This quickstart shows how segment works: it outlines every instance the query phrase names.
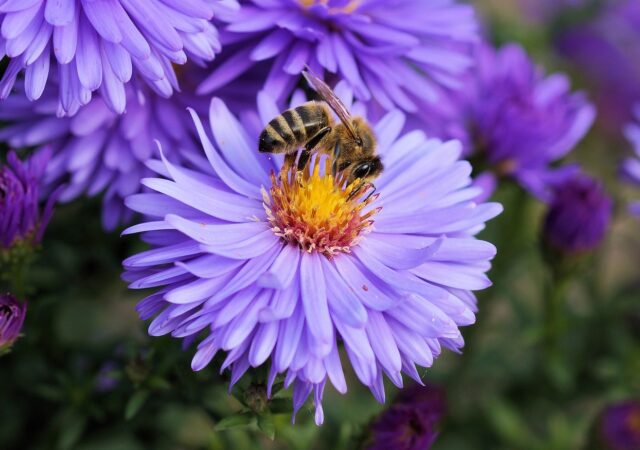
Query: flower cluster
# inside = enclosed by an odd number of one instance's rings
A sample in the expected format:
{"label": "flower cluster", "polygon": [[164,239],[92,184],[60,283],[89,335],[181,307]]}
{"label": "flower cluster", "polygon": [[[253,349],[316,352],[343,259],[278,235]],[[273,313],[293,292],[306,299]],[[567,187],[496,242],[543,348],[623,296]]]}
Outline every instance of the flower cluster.
{"label": "flower cluster", "polygon": [[543,199],[549,199],[548,185],[566,176],[571,168],[552,169],[550,165],[565,156],[589,130],[595,115],[595,110],[587,101],[582,93],[571,93],[568,78],[561,74],[546,76],[531,60],[520,46],[512,44],[497,50],[486,44],[477,48],[477,66],[469,77],[467,88],[456,96],[450,104],[441,105],[443,119],[433,126],[437,134],[458,138],[464,143],[467,155],[477,156],[495,175],[511,177],[535,195]]}
{"label": "flower cluster", "polygon": [[0,355],[10,349],[19,336],[26,315],[27,307],[26,302],[21,302],[10,294],[0,294]]}
{"label": "flower cluster", "polygon": [[[625,130],[626,137],[632,145],[635,152],[635,157],[630,157],[624,160],[621,167],[621,172],[624,180],[640,187],[640,124],[640,107],[636,107],[635,113],[638,123],[632,123],[628,125]],[[635,202],[630,205],[630,211],[635,215],[640,216],[640,202]]]}
{"label": "flower cluster", "polygon": [[210,21],[215,12],[225,13],[237,6],[233,0],[158,0],[136,1],[132,0],[94,1],[68,0],[64,1],[42,0],[1,2],[0,9],[1,32],[0,45],[5,53],[11,60],[0,83],[0,97],[7,98],[19,74],[24,72],[24,92],[29,101],[40,98],[48,84],[55,82],[60,114],[73,115],[80,107],[89,103],[93,92],[99,90],[104,101],[111,110],[120,113],[124,112],[128,98],[125,87],[132,79],[140,78],[160,95],[167,97],[179,88],[172,64],[184,64],[188,58],[196,62],[210,61],[221,48],[217,31]]}
{"label": "flower cluster", "polygon": [[124,207],[123,198],[140,190],[139,180],[150,172],[144,164],[154,154],[155,140],[171,151],[169,157],[184,157],[197,148],[194,139],[195,132],[185,111],[187,104],[197,108],[200,102],[186,90],[168,99],[159,96],[151,90],[142,86],[137,89],[129,85],[125,87],[128,103],[127,112],[121,115],[114,113],[102,96],[96,96],[73,117],[57,117],[58,107],[56,100],[57,87],[53,84],[48,86],[39,100],[31,102],[18,93],[0,102],[0,119],[9,122],[0,132],[0,138],[15,148],[34,147],[51,149],[53,155],[48,164],[43,164],[41,175],[48,190],[61,186],[60,201],[71,201],[83,193],[91,196],[104,192],[103,225],[109,230],[128,220],[131,214]]}
{"label": "flower cluster", "polygon": [[0,167],[0,252],[22,244],[28,247],[32,247],[40,242],[46,226],[52,214],[53,208],[57,193],[53,193],[49,198],[45,206],[41,208],[39,203],[41,192],[40,184],[50,157],[50,152],[45,148],[24,162],[20,161],[13,151],[8,154],[6,165]]}
{"label": "flower cluster", "polygon": [[365,101],[374,100],[386,110],[400,108],[408,112],[416,112],[422,105],[435,102],[439,97],[438,86],[460,87],[460,75],[472,65],[468,45],[476,41],[478,28],[472,7],[450,0],[365,0],[242,0],[238,12],[217,16],[225,30],[220,34],[223,45],[230,50],[199,88],[201,93],[211,93],[226,85],[245,72],[263,73],[264,90],[278,99],[284,99],[299,81],[301,72],[306,65],[319,74],[334,74],[338,80],[346,80],[358,99]]}
{"label": "flower cluster", "polygon": [[269,391],[277,375],[283,373],[286,386],[294,385],[294,411],[298,410],[313,391],[317,423],[323,423],[322,396],[328,379],[341,394],[347,389],[337,344],[343,341],[346,355],[359,380],[382,402],[385,397],[383,379],[385,374],[398,388],[403,385],[402,373],[420,381],[416,366],[429,367],[444,347],[457,351],[464,345],[459,327],[475,322],[476,301],[472,291],[491,285],[485,274],[496,248],[474,237],[502,208],[497,204],[476,204],[473,200],[480,191],[472,185],[470,164],[460,160],[460,143],[427,139],[419,130],[402,135],[406,116],[397,110],[372,123],[386,171],[375,181],[376,195],[369,195],[370,185],[347,185],[339,175],[335,179],[325,156],[315,155],[302,173],[282,165],[282,159],[258,154],[256,144],[260,130],[279,110],[263,95],[260,120],[239,122],[220,99],[212,100],[210,114],[213,143],[196,114],[192,112],[206,156],[197,171],[175,165],[163,157],[163,177],[144,179],[143,183],[150,191],[128,197],[127,205],[150,219],[129,229],[125,233],[141,232],[155,248],[126,259],[124,277],[134,289],[160,288],[137,306],[143,320],[154,317],[148,331],[154,336],[167,334],[192,341],[204,330],[209,334],[200,342],[192,363],[193,370],[203,370],[219,351],[227,352],[221,370],[230,368],[232,386],[250,368],[270,362]]}

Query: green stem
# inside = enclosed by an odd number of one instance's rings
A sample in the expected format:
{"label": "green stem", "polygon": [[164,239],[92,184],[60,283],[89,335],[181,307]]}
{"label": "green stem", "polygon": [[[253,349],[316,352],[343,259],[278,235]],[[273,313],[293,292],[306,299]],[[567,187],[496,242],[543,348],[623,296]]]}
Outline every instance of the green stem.
{"label": "green stem", "polygon": [[566,297],[566,293],[569,282],[569,278],[553,272],[548,279],[544,300],[543,353],[545,368],[551,375],[555,385],[564,384],[565,380],[560,378],[565,375],[564,364],[564,358],[561,347],[561,343],[566,326],[565,313]]}

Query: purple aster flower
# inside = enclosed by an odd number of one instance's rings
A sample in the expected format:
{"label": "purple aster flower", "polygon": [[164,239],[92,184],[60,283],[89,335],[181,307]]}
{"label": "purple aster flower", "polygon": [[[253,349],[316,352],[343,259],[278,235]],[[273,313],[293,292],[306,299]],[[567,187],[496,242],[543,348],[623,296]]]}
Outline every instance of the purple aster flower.
{"label": "purple aster flower", "polygon": [[154,140],[158,140],[166,149],[173,151],[167,157],[184,157],[191,150],[197,150],[195,129],[186,111],[187,103],[196,107],[205,100],[191,95],[188,89],[167,99],[163,98],[144,86],[129,84],[124,87],[128,100],[127,111],[121,116],[112,110],[102,96],[95,96],[72,117],[58,117],[57,87],[48,85],[39,101],[31,102],[18,93],[0,103],[0,119],[10,123],[0,131],[0,139],[15,148],[32,147],[50,147],[54,154],[46,167],[44,182],[50,189],[64,184],[59,200],[66,202],[85,194],[92,196],[104,191],[103,224],[109,230],[130,219],[131,212],[124,207],[123,198],[140,190],[140,178],[151,173],[143,163],[152,156],[155,147]]}
{"label": "purple aster flower", "polygon": [[438,98],[437,86],[460,87],[460,75],[471,65],[468,44],[477,39],[477,25],[472,6],[448,0],[242,0],[240,11],[217,16],[226,26],[221,33],[221,40],[230,57],[219,60],[210,76],[200,86],[200,93],[211,93],[254,67],[256,73],[264,73],[264,90],[277,99],[286,98],[299,80],[306,63],[317,74],[334,73],[337,79],[346,80],[358,99],[365,101],[374,100],[387,111],[398,107],[409,112],[416,112],[421,104],[434,102]]}
{"label": "purple aster flower", "polygon": [[601,419],[600,430],[602,440],[607,449],[614,450],[636,450],[640,449],[640,401],[636,400],[630,400],[610,405],[604,412]]}
{"label": "purple aster flower", "polygon": [[[635,157],[630,157],[624,160],[621,167],[621,174],[624,180],[640,187],[640,106],[635,107],[635,114],[637,122],[629,124],[625,129],[625,134],[627,138],[631,143],[635,152]],[[640,216],[640,202],[635,202],[630,205],[630,211],[635,215]]]}
{"label": "purple aster flower", "polygon": [[431,447],[437,436],[437,424],[445,413],[446,407],[445,394],[443,390],[432,386],[417,386],[411,388],[399,395],[395,403],[380,416],[372,426],[370,441],[366,448],[368,450],[427,450]]}
{"label": "purple aster flower", "polygon": [[[322,396],[328,379],[341,394],[348,390],[337,345],[342,342],[355,373],[381,403],[384,399],[383,374],[399,387],[403,384],[402,373],[420,381],[416,366],[429,367],[444,347],[457,351],[464,345],[458,326],[473,324],[476,301],[471,291],[488,287],[491,283],[485,274],[496,248],[474,237],[501,209],[500,204],[477,204],[471,200],[480,192],[472,186],[470,164],[460,160],[460,143],[428,140],[420,130],[401,135],[406,118],[397,109],[373,124],[386,170],[376,181],[376,195],[368,195],[369,186],[360,189],[332,177],[329,158],[313,157],[304,172],[296,174],[283,168],[281,155],[258,154],[258,133],[280,111],[265,94],[259,95],[261,115],[237,120],[220,99],[212,99],[210,113],[212,142],[196,114],[192,113],[206,156],[195,171],[174,164],[162,157],[164,177],[144,179],[143,184],[151,191],[129,196],[126,204],[150,220],[125,230],[125,234],[140,232],[154,248],[126,259],[124,277],[134,289],[160,288],[137,306],[142,319],[154,318],[148,330],[152,336],[166,335],[192,340],[206,332],[191,363],[194,370],[202,370],[220,350],[227,354],[221,369],[231,368],[231,386],[250,368],[270,362],[268,392],[277,375],[283,373],[286,387],[293,385],[294,411],[298,411],[312,392],[316,408],[316,423],[323,423]],[[365,108],[355,105],[351,111],[366,118]]]}
{"label": "purple aster flower", "polygon": [[640,63],[640,2],[633,0],[598,2],[604,8],[590,20],[576,24],[560,33],[556,40],[556,46],[563,57],[571,61],[580,72],[581,76],[589,83],[599,110],[598,120],[615,133],[619,132],[620,123],[625,123],[630,120],[633,106],[640,101]]}
{"label": "purple aster flower", "polygon": [[23,325],[27,310],[27,304],[16,299],[13,295],[7,293],[5,294],[0,294],[0,354],[5,353],[13,344],[19,336]]}
{"label": "purple aster flower", "polygon": [[81,106],[89,103],[95,90],[100,90],[107,107],[119,113],[124,112],[127,101],[125,86],[135,73],[160,95],[168,97],[179,87],[172,64],[184,64],[188,58],[196,62],[211,61],[220,48],[217,30],[210,21],[215,12],[225,13],[238,7],[234,0],[112,0],[108,1],[78,0],[11,0],[0,3],[0,47],[11,60],[0,83],[0,97],[5,98],[9,95],[18,75],[24,71],[24,92],[30,101],[42,97],[48,79],[55,78],[58,83],[55,91],[62,112],[71,115]]}
{"label": "purple aster flower", "polygon": [[573,170],[569,167],[556,170],[549,167],[570,152],[588,131],[594,119],[595,111],[582,93],[571,93],[569,79],[563,74],[544,75],[543,71],[535,65],[520,46],[511,44],[497,50],[486,44],[477,47],[477,66],[469,76],[467,88],[459,93],[451,102],[440,105],[442,114],[425,119],[435,124],[431,126],[437,135],[458,138],[464,143],[467,155],[477,155],[495,175],[511,177],[535,195],[544,199],[548,198],[547,185],[564,177]]}
{"label": "purple aster flower", "polygon": [[552,188],[552,198],[545,218],[543,232],[545,243],[554,250],[569,254],[577,254],[590,251],[597,247],[602,241],[608,230],[611,220],[613,203],[611,198],[603,189],[601,183],[583,174],[578,174],[560,182]]}
{"label": "purple aster flower", "polygon": [[42,209],[39,203],[41,192],[41,181],[50,158],[50,152],[48,148],[44,148],[24,162],[20,161],[14,152],[9,152],[6,165],[0,167],[0,257],[3,250],[8,250],[20,243],[31,247],[39,243],[53,212],[53,205],[57,196],[57,192],[51,195]]}

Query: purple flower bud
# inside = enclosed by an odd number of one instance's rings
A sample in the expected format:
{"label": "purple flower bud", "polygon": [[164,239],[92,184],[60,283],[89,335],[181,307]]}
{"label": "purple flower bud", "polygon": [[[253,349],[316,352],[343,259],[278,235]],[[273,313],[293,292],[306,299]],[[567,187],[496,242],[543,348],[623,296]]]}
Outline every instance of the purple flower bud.
{"label": "purple flower bud", "polygon": [[22,327],[26,314],[27,306],[26,302],[21,302],[10,294],[0,294],[0,354],[9,349],[18,337]]}
{"label": "purple flower bud", "polygon": [[640,449],[640,400],[631,400],[611,405],[604,412],[601,419],[600,428],[600,433],[603,443],[607,449],[614,450],[635,450]]}
{"label": "purple flower bud", "polygon": [[0,250],[9,249],[19,242],[24,242],[31,246],[40,242],[45,228],[52,214],[56,193],[50,195],[45,207],[41,209],[39,203],[40,193],[40,185],[50,154],[50,150],[46,149],[37,153],[26,161],[20,161],[13,151],[8,154],[6,165],[0,167]]}
{"label": "purple flower bud", "polygon": [[583,253],[592,250],[600,244],[609,228],[612,212],[612,200],[599,182],[583,174],[579,174],[558,183],[552,189],[552,199],[545,219],[543,233],[545,244],[554,250],[569,254]]}
{"label": "purple flower bud", "polygon": [[416,386],[401,393],[394,405],[384,412],[372,426],[372,435],[366,450],[381,450],[385,449],[404,450],[425,450],[431,447],[437,436],[437,424],[444,414],[446,407],[445,393],[442,389],[431,386]]}

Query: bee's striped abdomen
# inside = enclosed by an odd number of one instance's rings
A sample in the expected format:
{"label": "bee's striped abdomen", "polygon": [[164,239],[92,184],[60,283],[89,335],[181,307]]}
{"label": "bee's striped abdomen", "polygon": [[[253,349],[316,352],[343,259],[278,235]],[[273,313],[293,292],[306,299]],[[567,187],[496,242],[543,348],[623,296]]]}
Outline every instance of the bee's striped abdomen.
{"label": "bee's striped abdomen", "polygon": [[288,152],[304,145],[320,130],[328,125],[330,119],[324,106],[316,102],[309,102],[295,108],[284,111],[281,115],[271,120],[261,134],[259,141],[259,152],[277,153]]}

